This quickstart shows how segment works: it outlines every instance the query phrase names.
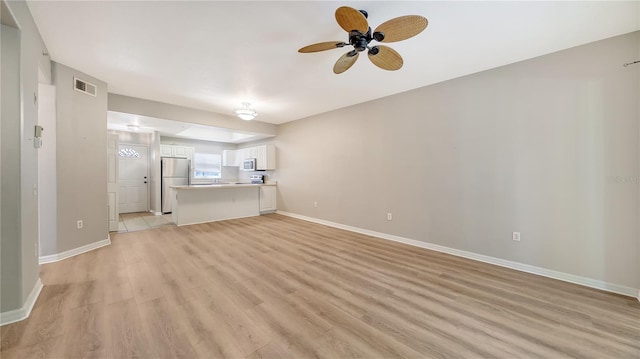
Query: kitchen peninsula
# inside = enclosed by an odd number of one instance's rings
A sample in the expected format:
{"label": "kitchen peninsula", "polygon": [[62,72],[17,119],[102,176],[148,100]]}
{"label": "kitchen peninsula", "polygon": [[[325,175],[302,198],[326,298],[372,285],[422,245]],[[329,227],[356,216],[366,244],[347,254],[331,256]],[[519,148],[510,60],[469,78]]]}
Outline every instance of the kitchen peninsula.
{"label": "kitchen peninsula", "polygon": [[225,183],[223,184],[179,186],[172,186],[172,220],[178,226],[238,218],[257,216],[263,213],[274,212],[276,207],[276,184]]}

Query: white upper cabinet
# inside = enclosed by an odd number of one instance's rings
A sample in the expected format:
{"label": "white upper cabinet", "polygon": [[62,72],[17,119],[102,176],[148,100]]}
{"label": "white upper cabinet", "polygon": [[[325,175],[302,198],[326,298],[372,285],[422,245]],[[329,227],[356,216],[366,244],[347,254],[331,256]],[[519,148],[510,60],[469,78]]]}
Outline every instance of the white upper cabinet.
{"label": "white upper cabinet", "polygon": [[258,146],[254,148],[255,155],[254,158],[256,158],[256,169],[259,170],[263,170],[267,169],[266,162],[266,146]]}
{"label": "white upper cabinet", "polygon": [[250,158],[250,154],[248,149],[244,148],[246,149],[238,149],[236,153],[237,160],[240,166],[241,164],[242,166],[242,161],[248,158]]}
{"label": "white upper cabinet", "polygon": [[256,166],[258,170],[276,170],[276,164],[275,145],[262,145],[254,147],[256,156],[257,162]]}
{"label": "white upper cabinet", "polygon": [[161,157],[178,157],[190,159],[193,162],[193,156],[195,151],[194,147],[187,146],[169,145],[160,145],[160,151]]}
{"label": "white upper cabinet", "polygon": [[174,157],[174,155],[173,146],[169,145],[161,145],[160,148],[160,153],[161,157]]}
{"label": "white upper cabinet", "polygon": [[223,153],[223,166],[239,166],[239,160],[240,160],[237,155],[238,151],[234,150],[224,150]]}
{"label": "white upper cabinet", "polygon": [[257,170],[276,170],[276,156],[275,152],[276,150],[275,145],[261,145],[235,150],[227,150],[223,151],[223,166],[240,166],[243,160],[251,158],[256,158],[256,166]]}
{"label": "white upper cabinet", "polygon": [[188,150],[187,147],[183,146],[173,146],[174,148],[174,153],[176,157],[185,157],[189,156],[187,154]]}
{"label": "white upper cabinet", "polygon": [[240,150],[243,154],[243,159],[257,158],[258,156],[256,149],[256,147],[248,147],[250,148],[245,148]]}

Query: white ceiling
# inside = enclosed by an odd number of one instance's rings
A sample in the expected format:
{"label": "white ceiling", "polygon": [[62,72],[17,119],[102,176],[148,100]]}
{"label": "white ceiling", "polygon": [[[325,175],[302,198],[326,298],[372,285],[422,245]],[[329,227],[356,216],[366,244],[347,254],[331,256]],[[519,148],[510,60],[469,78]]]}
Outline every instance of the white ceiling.
{"label": "white ceiling", "polygon": [[[87,73],[108,83],[110,92],[190,107],[229,115],[243,101],[249,101],[259,114],[256,120],[279,124],[458,77],[640,29],[640,2],[586,1],[552,2],[360,1],[208,1],[190,2],[144,1],[140,2],[118,1],[28,1],[29,7],[53,60]],[[303,46],[322,41],[347,41],[347,35],[337,24],[334,17],[335,8],[345,5],[367,10],[372,28],[391,18],[411,14],[426,16],[430,22],[427,29],[415,37],[401,42],[388,44],[404,57],[404,66],[400,71],[390,72],[378,69],[363,55],[351,69],[339,76],[332,73],[333,64],[347,49],[337,49],[319,53],[301,54],[296,51]]]}

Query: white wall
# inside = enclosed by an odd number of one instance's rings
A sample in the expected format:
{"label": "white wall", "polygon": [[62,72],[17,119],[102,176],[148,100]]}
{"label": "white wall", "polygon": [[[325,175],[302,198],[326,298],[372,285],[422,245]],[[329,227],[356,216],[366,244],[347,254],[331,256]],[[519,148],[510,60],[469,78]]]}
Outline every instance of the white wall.
{"label": "white wall", "polygon": [[[33,144],[33,135],[34,127],[38,122],[37,101],[39,70],[44,83],[50,82],[50,64],[47,50],[30,13],[24,1],[11,1],[2,3],[2,10],[10,12],[20,29],[18,34],[19,46],[11,45],[10,50],[5,54],[3,41],[3,61],[5,55],[13,57],[19,50],[19,76],[16,81],[14,68],[12,75],[2,74],[3,97],[2,104],[2,155],[3,159],[2,194],[2,264],[3,268],[1,288],[3,297],[8,294],[18,301],[2,301],[1,308],[2,312],[17,310],[25,310],[24,306],[29,296],[37,286],[39,271],[37,247],[38,243],[38,191],[33,189],[38,185],[38,156]],[[5,150],[14,160],[19,159],[18,167],[13,166],[11,173],[4,170]],[[9,99],[9,106],[5,109],[4,86],[12,89],[6,92],[15,95],[16,87],[19,91],[20,102]],[[5,273],[5,260],[11,257],[10,263],[19,263],[17,267]],[[19,230],[12,232],[10,236],[5,236],[5,226],[19,226]],[[17,191],[11,196],[6,196],[6,184],[11,184],[12,190]],[[3,28],[3,40],[6,32],[15,42],[13,31]],[[14,140],[5,142],[6,135],[14,136]],[[5,125],[9,125],[14,132],[5,132]],[[5,221],[8,217],[13,217],[13,222]],[[5,117],[5,111],[9,111],[10,115]],[[14,197],[19,194],[19,201]],[[20,117],[15,117],[16,112]]]}
{"label": "white wall", "polygon": [[38,119],[39,123],[44,129],[42,136],[42,146],[38,152],[38,177],[39,199],[39,242],[40,246],[39,253],[40,256],[57,253],[57,188],[56,131],[55,102],[56,98],[55,93],[55,87],[51,85],[40,84],[38,90],[39,95],[38,114]]}
{"label": "white wall", "polygon": [[[622,67],[623,63],[637,59],[640,43],[639,31],[377,100],[281,125],[277,136],[279,209],[285,211],[571,274],[631,288],[640,288],[639,210],[640,164],[638,101],[640,66]],[[522,242],[511,241],[511,231],[522,232]],[[393,212],[393,221],[386,221],[386,212]]]}
{"label": "white wall", "polygon": [[[108,238],[107,163],[107,84],[88,75],[58,63],[54,62],[52,71],[56,88],[58,188],[58,252],[63,252],[104,240]],[[97,85],[97,96],[93,97],[74,90],[74,76]],[[84,220],[84,229],[76,229],[76,220]]]}
{"label": "white wall", "polygon": [[34,189],[38,182],[38,150],[34,148],[33,141],[34,128],[38,123],[38,106],[33,97],[37,96],[39,80],[39,72],[42,72],[44,83],[50,83],[50,59],[44,54],[48,52],[28,9],[25,2],[8,2],[8,4],[16,18],[21,29],[21,66],[20,73],[21,77],[22,119],[20,154],[21,162],[20,175],[21,179],[22,255],[22,284],[22,298],[27,298],[35,286],[39,276],[38,255],[36,250],[38,243],[38,193]]}
{"label": "white wall", "polygon": [[0,29],[1,82],[1,118],[0,127],[1,163],[0,191],[2,200],[0,213],[1,223],[0,229],[1,243],[0,282],[2,286],[0,293],[0,311],[5,312],[22,307],[21,286],[21,242],[20,209],[21,205],[20,192],[20,152],[16,150],[20,145],[20,60],[19,56],[20,46],[19,30],[2,25]]}
{"label": "white wall", "polygon": [[114,134],[118,135],[119,141],[120,143],[135,144],[144,145],[148,146],[151,142],[152,134],[150,133],[131,132],[123,131],[109,130],[108,133],[110,134]]}

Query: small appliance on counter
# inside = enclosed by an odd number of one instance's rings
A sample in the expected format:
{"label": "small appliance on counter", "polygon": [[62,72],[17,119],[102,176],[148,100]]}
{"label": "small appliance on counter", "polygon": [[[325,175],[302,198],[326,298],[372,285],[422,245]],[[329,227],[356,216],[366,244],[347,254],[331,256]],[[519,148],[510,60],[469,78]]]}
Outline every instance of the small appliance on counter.
{"label": "small appliance on counter", "polygon": [[264,182],[264,175],[251,175],[250,178],[252,184],[263,184]]}

